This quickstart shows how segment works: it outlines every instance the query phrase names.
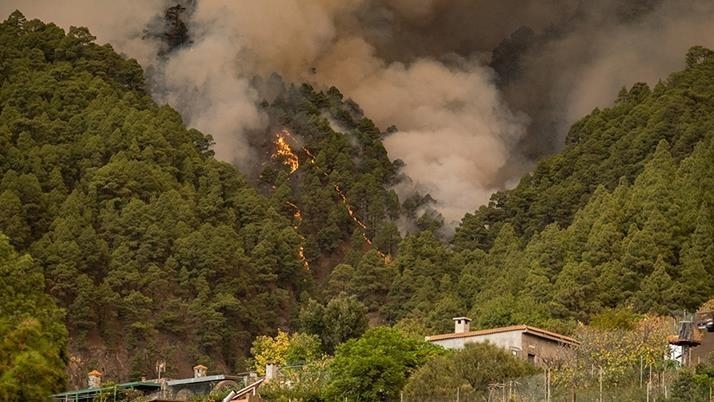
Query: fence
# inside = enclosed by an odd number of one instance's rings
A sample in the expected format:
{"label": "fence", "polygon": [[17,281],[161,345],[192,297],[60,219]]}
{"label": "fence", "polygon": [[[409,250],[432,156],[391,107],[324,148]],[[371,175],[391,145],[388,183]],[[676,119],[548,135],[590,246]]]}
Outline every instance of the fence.
{"label": "fence", "polygon": [[452,391],[450,396],[426,400],[422,397],[418,398],[401,397],[401,402],[551,402],[610,402],[630,401],[635,402],[649,402],[664,401],[670,397],[672,384],[678,375],[676,366],[657,369],[645,366],[641,367],[632,367],[623,375],[619,376],[616,380],[610,379],[600,370],[594,367],[575,374],[566,381],[548,370],[532,376],[488,385],[488,390],[474,390],[468,385]]}

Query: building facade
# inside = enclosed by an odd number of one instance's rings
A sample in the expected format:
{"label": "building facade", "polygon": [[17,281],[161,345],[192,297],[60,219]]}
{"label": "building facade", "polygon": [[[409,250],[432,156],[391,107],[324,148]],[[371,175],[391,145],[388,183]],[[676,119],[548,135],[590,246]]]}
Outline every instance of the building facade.
{"label": "building facade", "polygon": [[562,354],[564,348],[576,347],[578,343],[575,339],[549,331],[526,325],[520,325],[475,331],[470,331],[470,319],[466,317],[454,317],[455,329],[453,333],[435,335],[426,337],[427,341],[448,349],[463,349],[467,343],[487,342],[507,350],[515,356],[528,361],[537,366],[543,365]]}

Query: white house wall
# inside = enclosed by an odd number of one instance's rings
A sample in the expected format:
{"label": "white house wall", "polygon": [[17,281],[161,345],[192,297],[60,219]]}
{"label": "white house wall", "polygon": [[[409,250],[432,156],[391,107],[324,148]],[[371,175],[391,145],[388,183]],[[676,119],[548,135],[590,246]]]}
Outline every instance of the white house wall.
{"label": "white house wall", "polygon": [[490,342],[490,343],[508,350],[512,350],[516,347],[519,352],[522,346],[522,331],[512,331],[508,332],[504,332],[482,335],[467,337],[463,337],[432,341],[432,343],[442,346],[448,349],[462,349],[466,343],[481,342]]}

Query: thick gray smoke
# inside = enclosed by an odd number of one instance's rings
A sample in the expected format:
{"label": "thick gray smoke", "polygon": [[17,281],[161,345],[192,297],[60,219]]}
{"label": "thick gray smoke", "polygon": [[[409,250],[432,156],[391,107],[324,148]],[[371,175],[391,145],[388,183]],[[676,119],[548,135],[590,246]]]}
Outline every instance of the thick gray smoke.
{"label": "thick gray smoke", "polygon": [[528,160],[558,150],[570,125],[593,109],[611,104],[620,89],[638,82],[654,83],[684,66],[684,56],[688,48],[694,45],[714,46],[714,27],[710,22],[714,14],[714,3],[704,0],[682,1],[670,0],[643,0],[621,1],[584,2],[572,16],[542,32],[534,32],[530,35],[522,29],[514,40],[508,37],[495,52],[493,63],[500,74],[502,93],[512,109],[526,112],[533,119],[528,132],[518,149]]}
{"label": "thick gray smoke", "polygon": [[192,41],[166,53],[158,36],[146,35],[146,30],[175,3],[162,0],[137,1],[129,4],[106,1],[73,0],[3,1],[0,10],[5,16],[17,7],[29,18],[37,17],[64,26],[87,25],[101,42],[110,42],[117,50],[137,59],[152,75],[157,100],[171,104],[181,112],[187,123],[215,136],[217,156],[250,170],[256,153],[249,147],[248,134],[266,126],[267,122],[257,105],[263,97],[251,84],[253,76],[276,72],[291,82],[309,81],[320,87],[334,85],[357,102],[382,128],[394,124],[401,130],[384,140],[391,157],[405,161],[405,171],[423,191],[430,191],[447,221],[454,221],[488,200],[490,193],[510,185],[532,165],[534,159],[557,150],[569,123],[598,106],[609,104],[621,87],[639,81],[653,82],[682,67],[684,54],[690,45],[714,46],[714,8],[708,0],[652,0],[588,2],[573,0],[325,0],[198,1],[185,21]]}

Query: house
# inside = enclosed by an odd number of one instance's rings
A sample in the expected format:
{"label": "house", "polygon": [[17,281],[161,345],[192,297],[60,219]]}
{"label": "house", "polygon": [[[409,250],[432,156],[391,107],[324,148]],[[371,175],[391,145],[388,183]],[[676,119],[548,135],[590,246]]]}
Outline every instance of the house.
{"label": "house", "polygon": [[101,384],[102,373],[94,370],[88,374],[88,388],[52,395],[51,399],[56,402],[69,402],[90,401],[98,399],[110,401],[119,401],[139,399],[143,401],[184,401],[205,395],[217,390],[238,390],[231,394],[240,400],[247,401],[250,395],[255,396],[257,387],[262,383],[263,379],[253,375],[237,376],[220,374],[214,375],[207,375],[207,367],[199,364],[194,367],[194,377],[179,379],[169,379],[165,378],[107,385]]}
{"label": "house", "polygon": [[564,348],[575,347],[579,344],[575,339],[557,333],[526,325],[519,325],[475,331],[470,331],[470,319],[466,317],[454,317],[455,329],[453,333],[427,336],[425,340],[448,349],[462,349],[467,343],[482,342],[487,342],[510,351],[513,355],[528,361],[536,365],[542,365],[549,360],[557,357]]}
{"label": "house", "polygon": [[687,319],[680,321],[678,333],[668,337],[672,359],[677,361],[684,366],[694,367],[701,363],[708,361],[714,356],[714,311],[698,312],[692,319]]}
{"label": "house", "polygon": [[709,332],[702,332],[700,343],[691,348],[682,350],[682,352],[689,352],[688,356],[681,360],[683,364],[694,367],[699,364],[710,361],[714,353],[714,334]]}
{"label": "house", "polygon": [[56,394],[50,397],[53,402],[75,402],[101,400],[114,401],[134,398],[136,397],[149,395],[160,391],[162,386],[158,382],[152,381],[138,381],[102,386],[101,381],[102,374],[98,371],[94,370],[88,374],[88,388]]}

